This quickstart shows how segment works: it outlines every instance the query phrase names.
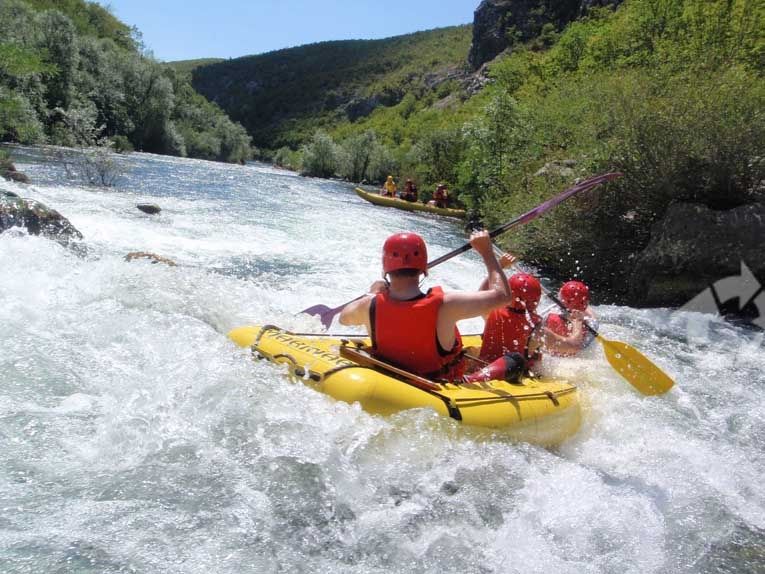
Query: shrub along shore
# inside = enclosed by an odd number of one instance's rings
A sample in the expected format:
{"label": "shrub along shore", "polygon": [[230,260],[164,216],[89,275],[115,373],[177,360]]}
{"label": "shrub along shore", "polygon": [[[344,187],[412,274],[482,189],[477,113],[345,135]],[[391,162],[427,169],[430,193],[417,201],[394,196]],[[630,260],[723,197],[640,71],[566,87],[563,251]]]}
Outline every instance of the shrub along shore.
{"label": "shrub along shore", "polygon": [[137,30],[129,28],[100,5],[82,0],[3,0],[0,4],[0,141],[28,144],[43,143],[73,147],[108,146],[118,151],[134,149],[149,152],[241,163],[251,156],[250,138],[242,126],[232,122],[224,112],[200,95],[191,87],[189,73],[157,62],[146,53]]}
{"label": "shrub along shore", "polygon": [[[709,250],[704,241],[722,240],[719,230],[707,229],[696,243],[682,237],[683,222],[671,218],[672,205],[695,205],[704,213],[724,213],[747,206],[761,206],[765,192],[765,81],[765,5],[752,1],[629,0],[617,8],[592,9],[588,16],[526,44],[519,44],[489,64],[491,83],[469,99],[449,96],[442,106],[406,97],[395,106],[379,108],[361,121],[340,123],[317,133],[297,151],[282,147],[274,156],[274,162],[321,176],[336,174],[353,181],[381,181],[386,174],[414,178],[422,191],[441,181],[449,182],[463,204],[479,213],[487,227],[493,227],[556,193],[577,177],[618,169],[625,176],[609,186],[566,204],[504,239],[507,247],[561,279],[579,275],[592,283],[603,300],[646,305],[681,304],[715,279],[738,273],[742,258],[760,276],[765,278],[765,258],[751,249],[758,237],[725,235],[727,258],[699,262]],[[648,285],[654,278],[664,286],[650,294]],[[661,251],[648,262],[647,247]],[[718,227],[736,219],[716,218]]]}
{"label": "shrub along shore", "polygon": [[[328,90],[326,102],[314,102],[316,117],[279,123],[279,141],[301,143],[259,153],[278,164],[313,175],[379,183],[387,174],[414,179],[423,194],[445,181],[459,201],[491,228],[554,195],[576,178],[617,169],[625,175],[609,186],[577,198],[503,239],[505,246],[560,279],[580,276],[594,286],[597,299],[639,305],[679,305],[719,278],[739,274],[741,260],[759,277],[765,277],[765,252],[758,248],[765,183],[765,80],[765,5],[755,0],[626,0],[617,7],[594,7],[561,30],[545,23],[531,40],[509,21],[505,33],[511,47],[479,71],[467,70],[466,26],[392,39],[389,60],[374,61],[380,43],[368,46],[364,62],[350,61],[356,71],[369,73],[373,81],[352,107],[355,114],[325,113],[334,100],[345,96],[320,83],[305,88]],[[97,4],[78,0],[5,0],[0,3],[0,141],[53,144],[77,147],[98,146],[238,162],[251,156],[250,135],[191,87],[192,65],[158,63],[146,54],[139,35]],[[343,52],[352,57],[359,41],[345,48],[337,43],[318,44],[313,58],[311,45],[297,49],[315,69],[324,70],[321,54]],[[274,122],[283,114],[291,92],[299,93],[299,77],[294,91],[275,86]],[[453,38],[448,53],[436,50],[433,38]],[[208,78],[215,69],[233,69],[235,61],[204,66]],[[263,112],[240,105],[237,118],[249,126],[246,114]],[[407,42],[419,47],[427,62],[407,53]],[[695,213],[694,237],[688,235],[687,216]],[[460,70],[455,49],[465,51]],[[421,73],[431,63],[438,73]],[[276,55],[289,61],[290,49]],[[545,12],[541,1],[534,18]],[[351,87],[361,89],[358,76]]]}

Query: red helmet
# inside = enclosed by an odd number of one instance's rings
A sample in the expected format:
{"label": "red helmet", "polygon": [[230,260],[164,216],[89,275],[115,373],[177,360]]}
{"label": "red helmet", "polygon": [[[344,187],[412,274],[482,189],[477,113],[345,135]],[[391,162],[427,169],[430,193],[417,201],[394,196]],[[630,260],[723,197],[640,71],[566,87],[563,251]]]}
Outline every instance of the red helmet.
{"label": "red helmet", "polygon": [[386,273],[403,269],[416,269],[421,272],[426,273],[428,259],[426,246],[422,237],[414,233],[400,233],[391,236],[386,240],[383,246],[383,255],[382,260],[383,272]]}
{"label": "red helmet", "polygon": [[515,273],[509,278],[508,283],[511,289],[512,295],[512,301],[509,306],[513,309],[520,310],[527,310],[532,312],[536,310],[542,293],[541,285],[538,279],[532,275],[525,273]]}
{"label": "red helmet", "polygon": [[573,310],[584,311],[587,307],[589,303],[589,288],[581,281],[572,280],[567,282],[562,285],[559,291],[559,299],[568,309]]}

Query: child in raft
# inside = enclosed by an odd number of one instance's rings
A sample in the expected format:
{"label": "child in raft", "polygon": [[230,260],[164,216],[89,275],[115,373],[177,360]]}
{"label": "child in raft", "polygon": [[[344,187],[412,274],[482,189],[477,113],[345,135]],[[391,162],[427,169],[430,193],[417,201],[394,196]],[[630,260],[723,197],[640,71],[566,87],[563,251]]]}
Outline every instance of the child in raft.
{"label": "child in raft", "polygon": [[[559,292],[559,298],[566,308],[564,313],[550,313],[543,319],[536,312],[543,291],[538,278],[526,273],[515,273],[508,280],[513,298],[508,305],[494,309],[484,316],[485,322],[479,361],[488,366],[466,377],[466,381],[474,382],[498,379],[515,380],[524,372],[533,373],[533,368],[541,359],[543,351],[555,356],[572,357],[589,345],[594,337],[584,324],[594,319],[594,315],[589,306],[589,290],[585,284],[579,281],[569,281],[562,286]],[[498,259],[503,269],[512,266],[517,259],[511,253],[505,253]],[[486,280],[479,288],[486,288]]]}

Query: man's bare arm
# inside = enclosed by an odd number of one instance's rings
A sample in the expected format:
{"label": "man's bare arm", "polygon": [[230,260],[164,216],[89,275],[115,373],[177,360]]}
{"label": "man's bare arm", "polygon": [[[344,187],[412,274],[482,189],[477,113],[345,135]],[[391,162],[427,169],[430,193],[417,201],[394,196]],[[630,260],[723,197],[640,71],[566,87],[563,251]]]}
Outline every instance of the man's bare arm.
{"label": "man's bare arm", "polygon": [[365,325],[369,334],[370,328],[370,324],[369,311],[372,299],[380,292],[387,289],[387,285],[384,281],[378,280],[371,285],[368,294],[357,300],[350,303],[344,307],[339,316],[339,320],[340,324],[348,326],[361,325]]}
{"label": "man's bare arm", "polygon": [[438,326],[439,339],[442,343],[446,342],[457,321],[483,315],[495,308],[508,303],[511,299],[511,292],[504,273],[500,264],[494,255],[488,231],[474,232],[471,236],[470,243],[479,255],[483,258],[487,271],[487,290],[472,292],[459,292],[445,294],[443,307],[439,313]]}
{"label": "man's bare arm", "polygon": [[[515,264],[517,260],[516,256],[508,252],[501,254],[499,261],[500,265],[503,270],[508,268]],[[479,287],[479,291],[483,291],[489,289],[489,280],[488,275],[482,282]]]}

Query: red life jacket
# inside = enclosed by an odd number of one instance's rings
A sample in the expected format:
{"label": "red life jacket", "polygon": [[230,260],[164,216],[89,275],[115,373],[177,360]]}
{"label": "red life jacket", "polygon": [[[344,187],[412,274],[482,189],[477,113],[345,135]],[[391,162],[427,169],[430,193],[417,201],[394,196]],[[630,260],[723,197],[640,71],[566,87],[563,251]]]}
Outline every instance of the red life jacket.
{"label": "red life jacket", "polygon": [[541,321],[540,317],[534,313],[529,314],[525,311],[517,311],[506,306],[501,308],[492,310],[487,319],[482,338],[482,344],[479,358],[484,361],[491,362],[507,353],[518,352],[527,360],[527,368],[531,367],[540,358],[539,353],[529,354],[529,342],[535,330]]}
{"label": "red life jacket", "polygon": [[438,313],[444,298],[443,290],[439,287],[434,287],[426,294],[412,300],[402,301],[392,299],[387,292],[378,293],[373,301],[370,310],[371,336],[374,353],[378,357],[414,373],[431,379],[456,380],[462,376],[464,369],[462,350],[462,342],[459,330],[455,327],[455,343],[453,348],[447,351],[442,349],[437,337],[437,323]]}
{"label": "red life jacket", "polygon": [[[561,336],[566,337],[571,336],[572,327],[569,321],[560,314],[550,312],[545,319],[545,327],[554,333]],[[559,356],[572,356],[577,353],[573,351],[560,350],[550,351],[550,353]],[[583,348],[585,345],[585,331],[583,331],[579,346]]]}

